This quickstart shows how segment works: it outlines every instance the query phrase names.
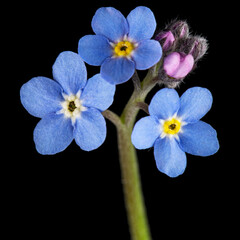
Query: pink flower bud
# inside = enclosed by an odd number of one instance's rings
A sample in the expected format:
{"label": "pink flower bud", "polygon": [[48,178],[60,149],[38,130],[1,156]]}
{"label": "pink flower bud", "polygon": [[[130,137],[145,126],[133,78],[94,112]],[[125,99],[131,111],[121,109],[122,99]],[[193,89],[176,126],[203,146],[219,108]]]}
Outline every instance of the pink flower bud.
{"label": "pink flower bud", "polygon": [[192,70],[194,63],[194,59],[192,55],[191,54],[185,55],[184,53],[172,52],[164,59],[163,68],[168,76],[175,79],[179,79],[183,78]]}
{"label": "pink flower bud", "polygon": [[173,44],[175,40],[175,39],[171,31],[166,31],[168,32],[160,32],[155,38],[155,40],[159,41],[161,43],[163,51],[166,51],[170,49],[170,48]]}

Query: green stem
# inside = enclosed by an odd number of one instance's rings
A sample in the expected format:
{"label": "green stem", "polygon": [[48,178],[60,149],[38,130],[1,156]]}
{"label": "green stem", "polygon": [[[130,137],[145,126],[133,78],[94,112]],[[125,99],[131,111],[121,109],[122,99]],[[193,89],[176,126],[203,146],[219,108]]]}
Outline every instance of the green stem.
{"label": "green stem", "polygon": [[149,70],[146,76],[142,82],[141,81],[141,86],[139,90],[139,88],[135,88],[135,89],[124,109],[121,116],[121,120],[127,125],[125,126],[132,128],[135,122],[136,117],[139,111],[138,102],[144,102],[147,95],[155,86],[158,82],[155,80],[158,75],[158,70],[162,63],[162,61],[160,61],[160,62],[150,69]]}
{"label": "green stem", "polygon": [[118,129],[118,142],[120,161],[122,177],[122,181],[124,193],[126,209],[127,211],[128,219],[132,240],[150,240],[151,238],[150,232],[149,230],[146,212],[144,201],[142,193],[141,184],[136,153],[135,149],[131,143],[131,132],[123,124],[122,128]]}
{"label": "green stem", "polygon": [[119,154],[122,177],[122,181],[125,201],[130,231],[132,240],[151,240],[151,236],[142,192],[140,175],[139,170],[136,152],[134,147],[131,142],[131,135],[133,127],[137,114],[139,110],[139,102],[144,102],[147,95],[153,88],[157,82],[154,80],[157,76],[161,61],[150,70],[149,70],[144,80],[139,84],[136,78],[135,85],[135,89],[131,97],[125,107],[122,113],[121,117],[119,117],[114,113],[108,110],[107,110],[102,114],[114,123],[117,129]]}

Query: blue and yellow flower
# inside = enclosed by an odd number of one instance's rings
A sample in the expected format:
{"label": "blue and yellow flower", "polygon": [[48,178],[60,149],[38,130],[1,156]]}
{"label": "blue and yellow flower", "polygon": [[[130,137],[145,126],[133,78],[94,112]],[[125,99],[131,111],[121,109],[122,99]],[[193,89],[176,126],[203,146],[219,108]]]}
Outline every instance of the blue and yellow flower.
{"label": "blue and yellow flower", "polygon": [[177,177],[185,171],[186,165],[186,156],[185,152],[193,155],[202,156],[208,156],[217,152],[219,148],[219,145],[216,132],[210,125],[200,120],[210,109],[212,104],[212,95],[208,89],[199,87],[194,87],[189,89],[179,98],[178,93],[173,89],[164,88],[155,94],[149,106],[149,111],[150,115],[139,120],[134,127],[132,134],[132,144],[138,149],[146,149],[154,146],[154,154],[158,170],[166,174],[171,177]]}
{"label": "blue and yellow flower", "polygon": [[38,152],[42,154],[54,154],[63,151],[74,139],[81,149],[88,151],[98,148],[104,141],[106,137],[106,122],[101,112],[105,110],[112,104],[115,91],[115,86],[106,81],[98,74],[94,76],[87,81],[87,73],[85,65],[81,58],[77,53],[69,52],[62,52],[57,58],[53,66],[53,76],[54,80],[44,77],[37,77],[33,78],[22,86],[20,92],[21,101],[26,110],[32,115],[36,117],[42,118],[34,129],[34,141]]}
{"label": "blue and yellow flower", "polygon": [[119,84],[125,82],[131,78],[134,73],[135,69],[140,70],[144,70],[149,68],[156,64],[160,60],[162,53],[161,47],[158,41],[150,40],[154,33],[156,28],[156,21],[154,15],[150,9],[146,7],[140,6],[131,11],[126,19],[117,9],[110,7],[103,7],[97,10],[92,20],[92,29],[96,35],[87,35],[79,39],[78,52],[84,61],[90,65],[101,66],[100,72],[103,78],[113,84]]}

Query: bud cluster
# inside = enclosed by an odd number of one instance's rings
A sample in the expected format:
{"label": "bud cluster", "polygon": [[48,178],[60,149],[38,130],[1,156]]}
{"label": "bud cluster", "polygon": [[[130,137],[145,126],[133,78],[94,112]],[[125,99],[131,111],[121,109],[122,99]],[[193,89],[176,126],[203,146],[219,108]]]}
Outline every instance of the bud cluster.
{"label": "bud cluster", "polygon": [[208,48],[207,40],[205,38],[198,36],[193,36],[189,34],[189,28],[188,24],[184,21],[179,20],[175,20],[166,26],[165,30],[161,31],[155,36],[155,40],[159,41],[162,47],[163,53],[163,67],[159,71],[159,78],[163,84],[170,88],[174,88],[178,86],[182,81],[196,66],[197,61],[205,54]]}

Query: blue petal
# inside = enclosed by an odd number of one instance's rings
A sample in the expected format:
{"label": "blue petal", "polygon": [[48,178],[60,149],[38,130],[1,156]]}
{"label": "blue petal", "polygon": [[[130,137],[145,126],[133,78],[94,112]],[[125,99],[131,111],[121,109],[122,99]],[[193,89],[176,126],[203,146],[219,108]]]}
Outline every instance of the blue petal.
{"label": "blue petal", "polygon": [[202,118],[210,109],[212,105],[212,101],[213,101],[211,93],[208,89],[199,87],[193,87],[184,92],[180,99],[180,108],[178,114],[184,121],[191,123],[195,122]]}
{"label": "blue petal", "polygon": [[190,124],[188,124],[182,127],[183,133],[179,134],[181,148],[186,152],[193,155],[204,156],[208,156],[214,154],[218,151],[219,147],[219,143],[217,138],[217,134],[215,130],[208,124],[202,121],[198,121],[198,122]]}
{"label": "blue petal", "polygon": [[47,114],[51,113],[56,112],[61,109],[61,107],[60,103],[64,100],[62,96],[62,89],[60,85],[56,82],[48,78],[44,77],[35,77],[23,85],[20,90],[20,98],[23,105],[28,112],[32,115],[36,117],[40,117],[41,118]]}
{"label": "blue petal", "polygon": [[50,114],[45,117],[41,120],[39,122],[35,128],[34,131],[34,140],[36,147],[37,151],[41,154],[55,154],[64,150],[69,146],[73,139],[73,129],[70,118],[66,118],[61,114]]}
{"label": "blue petal", "polygon": [[182,174],[185,170],[187,161],[186,160],[186,155],[180,148],[177,141],[176,142],[175,138],[171,138],[165,137],[167,138],[161,139],[160,138],[155,142],[154,147],[154,154],[158,170],[164,173],[170,177],[176,177]]}
{"label": "blue petal", "polygon": [[74,135],[76,143],[79,145],[82,150],[89,151],[93,150],[99,147],[104,141],[106,137],[106,123],[104,118],[100,112],[96,109],[92,108],[88,108],[88,110],[81,113],[81,117],[77,119],[75,124]]}
{"label": "blue petal", "polygon": [[87,107],[91,107],[99,109],[100,111],[104,111],[105,110],[112,104],[114,95],[115,93],[116,86],[109,83],[102,78],[100,74],[97,74],[88,80],[86,85],[81,96],[81,100],[83,100],[83,105]]}
{"label": "blue petal", "polygon": [[152,38],[156,28],[156,21],[153,13],[150,9],[146,7],[140,6],[131,11],[127,17],[127,20],[129,24],[129,32],[128,36],[136,41],[139,41]]}
{"label": "blue petal", "polygon": [[160,59],[162,55],[162,49],[159,42],[154,40],[145,40],[141,42],[140,42],[138,46],[135,50],[133,56],[133,60],[135,61],[136,65],[136,69],[140,70],[144,70],[149,68],[156,64]]}
{"label": "blue petal", "polygon": [[134,126],[131,138],[133,145],[138,149],[146,149],[152,147],[157,138],[159,137],[161,133],[159,125],[160,125],[158,120],[156,118],[149,116],[148,116],[139,120]]}
{"label": "blue petal", "polygon": [[86,35],[79,40],[78,48],[78,52],[84,61],[91,65],[96,66],[100,66],[104,60],[108,57],[113,55],[113,51],[108,39],[106,37],[99,35]]}
{"label": "blue petal", "polygon": [[135,69],[135,63],[132,61],[124,57],[118,57],[114,58],[107,58],[103,63],[101,67],[100,72],[103,78],[112,84],[119,84],[123,83],[127,81],[131,78],[134,73]]}
{"label": "blue petal", "polygon": [[156,116],[159,119],[166,119],[173,116],[178,110],[180,105],[180,102],[178,94],[176,91],[177,90],[165,88],[156,93],[152,99],[149,106],[149,111],[150,115]]}
{"label": "blue petal", "polygon": [[58,81],[63,88],[66,94],[75,94],[85,86],[87,78],[87,73],[85,65],[83,61],[79,55],[75,53],[68,51],[59,54],[53,66],[53,76],[56,81]]}
{"label": "blue petal", "polygon": [[122,13],[114,8],[110,7],[102,7],[97,10],[92,20],[92,28],[95,33],[101,35],[103,35],[109,39],[113,42],[119,40],[125,36],[128,32],[128,24],[126,19],[122,14]]}

